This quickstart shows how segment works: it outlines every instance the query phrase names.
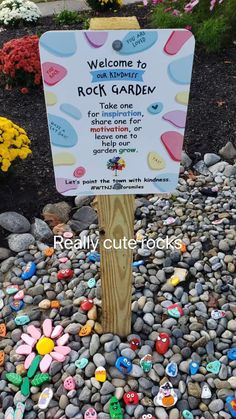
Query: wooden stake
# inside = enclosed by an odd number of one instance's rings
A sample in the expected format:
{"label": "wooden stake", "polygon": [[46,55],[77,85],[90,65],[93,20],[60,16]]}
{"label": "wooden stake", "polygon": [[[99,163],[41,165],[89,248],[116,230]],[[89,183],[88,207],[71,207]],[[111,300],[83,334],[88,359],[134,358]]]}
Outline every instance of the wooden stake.
{"label": "wooden stake", "polygon": [[[103,332],[111,332],[124,337],[131,333],[131,310],[132,272],[133,250],[124,248],[125,243],[121,242],[121,249],[114,249],[114,243],[118,247],[119,241],[124,239],[128,240],[133,239],[134,207],[134,195],[110,195],[108,196],[97,196],[97,201],[100,237],[101,271],[102,293],[102,320]],[[117,18],[93,18],[90,22],[90,30],[100,30],[141,29],[136,17]],[[112,246],[110,250],[106,249],[105,246],[109,247],[110,244]]]}

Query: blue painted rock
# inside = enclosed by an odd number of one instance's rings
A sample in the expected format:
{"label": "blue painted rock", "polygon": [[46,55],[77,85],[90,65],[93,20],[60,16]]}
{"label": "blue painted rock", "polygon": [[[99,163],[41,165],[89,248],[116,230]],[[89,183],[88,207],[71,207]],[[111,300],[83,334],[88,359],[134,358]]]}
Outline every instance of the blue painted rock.
{"label": "blue painted rock", "polygon": [[191,375],[193,375],[197,374],[198,370],[199,370],[200,366],[199,362],[193,361],[191,361],[189,365],[189,371]]}
{"label": "blue painted rock", "polygon": [[130,373],[132,369],[132,363],[130,359],[122,356],[117,358],[115,365],[118,370],[123,373],[126,374]]}
{"label": "blue painted rock", "polygon": [[29,279],[35,274],[36,270],[36,264],[33,262],[28,262],[24,269],[24,271],[21,276],[22,279],[25,280]]}
{"label": "blue painted rock", "polygon": [[24,302],[21,300],[14,300],[14,301],[10,303],[10,306],[12,310],[13,311],[17,312],[21,310],[24,306]]}
{"label": "blue painted rock", "polygon": [[28,315],[23,315],[21,316],[17,316],[14,320],[16,325],[19,326],[24,325],[30,322],[30,319]]}

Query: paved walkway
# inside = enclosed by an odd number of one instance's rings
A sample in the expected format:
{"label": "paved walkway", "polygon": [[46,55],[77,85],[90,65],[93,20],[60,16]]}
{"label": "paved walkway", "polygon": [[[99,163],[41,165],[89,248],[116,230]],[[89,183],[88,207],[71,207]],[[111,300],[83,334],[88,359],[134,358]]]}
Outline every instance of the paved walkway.
{"label": "paved walkway", "polygon": [[[70,10],[82,11],[90,9],[85,0],[57,0],[57,1],[38,3],[37,4],[40,9],[42,16],[49,16],[59,12],[65,9]],[[136,0],[123,0],[123,4],[128,4],[136,2]]]}

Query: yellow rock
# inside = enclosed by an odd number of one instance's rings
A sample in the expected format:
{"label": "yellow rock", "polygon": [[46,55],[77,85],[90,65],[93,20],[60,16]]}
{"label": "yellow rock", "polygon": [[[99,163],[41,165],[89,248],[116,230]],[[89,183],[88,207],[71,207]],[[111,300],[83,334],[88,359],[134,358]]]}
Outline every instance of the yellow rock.
{"label": "yellow rock", "polygon": [[94,331],[98,334],[102,334],[103,333],[103,329],[100,323],[96,322],[94,326]]}
{"label": "yellow rock", "polygon": [[46,104],[49,106],[52,106],[56,104],[57,102],[57,98],[55,94],[51,92],[46,92],[45,95]]}
{"label": "yellow rock", "polygon": [[148,159],[148,165],[151,170],[161,170],[165,168],[165,164],[164,160],[158,153],[154,152],[150,152],[149,151],[147,161]]}
{"label": "yellow rock", "polygon": [[106,380],[106,371],[104,367],[98,367],[95,372],[95,379],[100,382],[105,382]]}
{"label": "yellow rock", "polygon": [[73,154],[66,152],[62,152],[60,153],[54,154],[53,158],[53,162],[55,166],[64,165],[72,165],[76,163],[76,160]]}
{"label": "yellow rock", "polygon": [[129,29],[129,30],[133,29],[137,29],[141,28],[136,17],[134,16],[130,16],[132,17],[124,17],[96,18],[92,18],[90,21],[90,25],[89,29],[92,30],[114,30]]}
{"label": "yellow rock", "polygon": [[178,92],[175,97],[176,102],[180,104],[185,105],[187,106],[189,97],[189,92],[187,91],[181,91],[183,92]]}
{"label": "yellow rock", "polygon": [[37,351],[39,355],[44,355],[48,354],[53,351],[55,345],[54,344],[53,340],[47,337],[42,337],[38,342],[36,346]]}
{"label": "yellow rock", "polygon": [[180,278],[178,277],[172,277],[170,280],[171,285],[173,286],[177,286],[180,282]]}

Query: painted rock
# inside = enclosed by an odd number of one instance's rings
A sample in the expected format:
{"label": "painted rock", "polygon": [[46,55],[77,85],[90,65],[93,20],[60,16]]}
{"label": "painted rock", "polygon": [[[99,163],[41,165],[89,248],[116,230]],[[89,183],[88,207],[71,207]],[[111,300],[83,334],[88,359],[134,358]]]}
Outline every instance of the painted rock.
{"label": "painted rock", "polygon": [[66,152],[62,152],[60,153],[54,154],[53,158],[53,162],[54,166],[68,166],[73,165],[76,163],[76,159],[74,155],[71,153]]}
{"label": "painted rock", "polygon": [[86,410],[84,415],[84,419],[96,419],[98,418],[96,410],[94,408],[90,408]]}
{"label": "painted rock", "polygon": [[32,347],[35,345],[36,341],[36,340],[27,334],[23,333],[22,332],[21,338],[26,344]]}
{"label": "painted rock", "polygon": [[130,373],[132,370],[132,363],[130,359],[122,356],[117,358],[115,365],[118,370],[123,373],[126,374]]}
{"label": "painted rock", "polygon": [[57,98],[55,94],[51,92],[45,92],[45,100],[47,105],[50,106],[54,106],[57,102]]}
{"label": "painted rock", "polygon": [[199,362],[195,361],[191,361],[189,365],[189,371],[190,375],[194,375],[198,373],[197,372],[199,371],[200,366]]}
{"label": "painted rock", "polygon": [[12,295],[18,292],[19,288],[19,286],[17,285],[10,285],[6,288],[6,292],[8,295]]}
{"label": "painted rock", "polygon": [[172,286],[176,286],[177,285],[181,282],[184,282],[186,280],[188,273],[187,269],[181,268],[175,268],[174,270],[174,274],[171,276],[170,281],[169,281]]}
{"label": "painted rock", "polygon": [[58,272],[57,277],[60,280],[68,280],[72,278],[74,273],[75,272],[71,269],[63,269]]}
{"label": "painted rock", "polygon": [[119,49],[119,53],[121,54],[128,55],[138,53],[146,50],[152,47],[156,42],[158,38],[158,36],[157,31],[146,31],[148,32],[140,31],[130,31],[124,38],[121,42],[121,48]]}
{"label": "painted rock", "polygon": [[28,397],[30,393],[30,382],[28,377],[24,377],[23,380],[20,390],[22,395],[25,397]]}
{"label": "painted rock", "polygon": [[0,310],[4,307],[4,303],[3,299],[0,298]]}
{"label": "painted rock", "polygon": [[91,252],[88,257],[89,261],[94,262],[100,262],[100,254],[96,252]]}
{"label": "painted rock", "polygon": [[37,370],[39,365],[42,358],[40,355],[36,355],[31,364],[28,370],[27,375],[30,378],[32,378],[35,374]]}
{"label": "painted rock", "polygon": [[175,97],[175,101],[180,104],[183,105],[187,106],[188,105],[189,97],[189,92],[187,91],[181,91],[183,92],[178,92]]}
{"label": "painted rock", "polygon": [[154,399],[154,404],[158,406],[162,406],[166,408],[169,408],[175,405],[177,401],[178,400],[177,395],[173,388],[172,384],[168,381],[165,384],[161,385],[159,391],[157,395]]}
{"label": "painted rock", "polygon": [[15,373],[7,373],[6,376],[7,381],[8,381],[18,387],[21,385],[23,380],[21,376]]}
{"label": "painted rock", "polygon": [[175,131],[167,131],[161,135],[161,140],[165,147],[172,160],[175,161],[179,162],[181,161],[183,142],[183,135]]}
{"label": "painted rock", "polygon": [[145,261],[144,263],[144,260],[137,260],[139,261],[134,261],[132,264],[133,267],[138,267],[144,265]]}
{"label": "painted rock", "polygon": [[4,351],[0,351],[0,366],[3,366],[5,361],[5,355]]}
{"label": "painted rock", "polygon": [[86,172],[86,169],[82,166],[80,166],[76,168],[73,173],[73,176],[77,178],[80,178],[84,176]]}
{"label": "painted rock", "polygon": [[133,338],[130,342],[130,348],[135,351],[138,349],[139,349],[141,342],[142,341],[138,338]]}
{"label": "painted rock", "polygon": [[36,348],[39,355],[44,355],[48,354],[53,351],[54,347],[54,343],[53,340],[47,337],[42,337],[37,343]]}
{"label": "painted rock", "polygon": [[[78,186],[77,184],[73,184],[73,180],[71,178],[71,182],[69,182],[68,178],[55,178],[56,186],[57,191],[62,194],[70,190],[74,190],[78,188]],[[64,236],[65,232],[63,235]],[[54,228],[55,230],[55,227]]]}
{"label": "painted rock", "polygon": [[168,74],[171,80],[176,83],[179,84],[190,84],[191,80],[192,68],[193,59],[193,55],[192,54],[182,58],[181,58],[170,63],[168,67]]}
{"label": "painted rock", "polygon": [[56,56],[61,57],[69,57],[75,54],[77,48],[75,34],[71,31],[51,31],[43,34],[40,39],[40,46],[47,50],[50,53]]}
{"label": "painted rock", "polygon": [[205,383],[202,388],[201,394],[201,398],[204,399],[210,399],[212,397],[212,393],[208,385],[208,384]]}
{"label": "painted rock", "polygon": [[86,39],[91,47],[95,48],[99,48],[103,46],[107,40],[108,38],[108,32],[102,31],[97,32],[99,31],[92,32],[94,31],[88,31],[84,33]]}
{"label": "painted rock", "polygon": [[57,300],[52,300],[50,303],[50,307],[53,309],[59,309],[61,306],[60,302]]}
{"label": "painted rock", "polygon": [[140,361],[140,365],[144,372],[148,372],[152,369],[153,361],[153,357],[149,354],[145,355]]}
{"label": "painted rock", "polygon": [[110,400],[109,407],[109,412],[111,419],[123,419],[123,415],[120,404],[118,400],[114,395]]}
{"label": "painted rock", "polygon": [[224,310],[214,310],[211,312],[211,316],[214,320],[218,320],[224,317],[225,317],[226,313]]}
{"label": "painted rock", "polygon": [[160,102],[154,102],[156,103],[152,103],[147,109],[147,111],[151,114],[156,115],[160,113],[163,109],[163,104]]}
{"label": "painted rock", "polygon": [[25,280],[29,279],[35,274],[36,270],[36,264],[33,262],[28,262],[23,270],[23,272],[21,276],[22,279]]}
{"label": "painted rock", "polygon": [[165,370],[167,375],[171,377],[176,377],[178,373],[178,367],[176,363],[174,362],[170,362],[166,367],[166,369]]}
{"label": "painted rock", "polygon": [[53,396],[53,390],[50,388],[46,387],[42,392],[40,395],[38,402],[38,405],[39,409],[43,410],[47,409],[48,406]]}
{"label": "painted rock", "polygon": [[154,152],[149,152],[147,157],[148,167],[152,170],[160,170],[164,169],[166,165],[164,160],[158,153]]}
{"label": "painted rock", "polygon": [[170,344],[170,338],[168,334],[163,332],[161,332],[157,338],[156,345],[155,343],[155,348],[158,353],[163,355],[164,354],[168,351]]}
{"label": "painted rock", "polygon": [[36,374],[32,381],[31,382],[32,386],[39,387],[43,384],[49,381],[50,377],[49,378],[49,374],[45,373],[40,373],[42,374]]}
{"label": "painted rock", "polygon": [[30,319],[28,315],[23,315],[21,316],[17,316],[14,320],[16,324],[16,325],[20,326],[18,325],[24,325],[30,322]]}
{"label": "painted rock", "polygon": [[226,399],[226,405],[229,411],[232,416],[232,417],[236,417],[236,398],[233,396],[228,396]]}
{"label": "painted rock", "polygon": [[65,389],[69,391],[74,390],[76,386],[76,384],[74,378],[71,376],[70,376],[66,378],[63,384]]}
{"label": "painted rock", "polygon": [[84,369],[88,364],[88,359],[86,358],[82,358],[80,359],[79,359],[75,361],[75,365],[77,368]]}
{"label": "painted rock", "polygon": [[60,110],[64,113],[77,120],[80,120],[82,116],[80,110],[74,106],[70,104],[66,103],[64,103],[60,105]]}
{"label": "painted rock", "polygon": [[66,147],[64,148],[72,147],[76,145],[78,141],[78,137],[76,132],[72,125],[65,119],[56,115],[48,114],[48,119],[50,134],[51,141],[54,146],[61,147]]}
{"label": "painted rock", "polygon": [[83,301],[82,302],[80,306],[81,309],[85,311],[89,311],[94,305],[93,300],[91,299],[86,299]]}
{"label": "painted rock", "polygon": [[185,111],[179,110],[175,110],[167,113],[162,117],[163,119],[169,122],[173,125],[179,128],[184,128],[186,123],[186,118],[187,114]]}
{"label": "painted rock", "polygon": [[41,331],[33,325],[29,325],[27,328],[27,334],[28,332],[31,336],[37,340],[40,339],[41,335]]}
{"label": "painted rock", "polygon": [[178,318],[177,319],[184,315],[184,312],[181,306],[177,303],[170,305],[167,309],[167,311],[169,315],[170,316],[174,318]]}
{"label": "painted rock", "polygon": [[17,354],[24,355],[28,355],[32,352],[32,348],[31,346],[26,344],[21,344],[23,345],[18,346],[15,351]]}
{"label": "painted rock", "polygon": [[24,302],[21,300],[15,300],[10,303],[10,307],[12,310],[13,311],[17,312],[21,310],[24,306]]}
{"label": "painted rock", "polygon": [[6,335],[6,325],[3,323],[1,323],[0,326],[0,337],[5,337]]}
{"label": "painted rock", "polygon": [[188,410],[184,410],[182,413],[184,419],[194,419],[194,418],[193,414],[189,411]]}
{"label": "painted rock", "polygon": [[92,330],[92,327],[88,324],[87,324],[81,328],[79,332],[79,336],[83,337],[86,336],[90,335]]}
{"label": "painted rock", "polygon": [[42,373],[46,373],[48,370],[53,360],[50,354],[46,354],[46,356],[45,354],[40,362],[40,370]]}
{"label": "painted rock", "polygon": [[22,300],[24,297],[24,292],[25,291],[21,290],[17,292],[13,297],[14,300]]}
{"label": "painted rock", "polygon": [[207,371],[215,374],[218,374],[220,370],[221,366],[221,362],[217,360],[209,363],[208,363],[206,367]]}
{"label": "painted rock", "polygon": [[157,418],[152,415],[153,414],[148,413],[147,414],[143,414],[140,418],[141,419],[155,419]]}
{"label": "painted rock", "polygon": [[227,356],[229,360],[234,361],[232,360],[236,360],[236,347],[233,347],[235,348],[231,348],[227,353]]}
{"label": "painted rock", "polygon": [[90,278],[87,283],[89,288],[94,288],[96,286],[96,282],[95,278]]}
{"label": "painted rock", "polygon": [[175,223],[176,219],[172,217],[168,217],[167,219],[163,221],[163,225],[170,225]]}
{"label": "painted rock", "polygon": [[183,46],[188,40],[190,38],[193,36],[192,32],[191,32],[187,30],[178,31],[173,31],[169,38],[168,39],[164,47],[164,51],[169,55],[174,55],[178,53]]}
{"label": "painted rock", "polygon": [[101,366],[102,367],[98,367],[95,371],[95,379],[100,382],[105,382],[106,380],[106,372],[105,368]]}
{"label": "painted rock", "polygon": [[125,393],[123,397],[124,403],[127,405],[135,405],[139,403],[139,397],[137,393],[133,391],[128,391],[130,392]]}

